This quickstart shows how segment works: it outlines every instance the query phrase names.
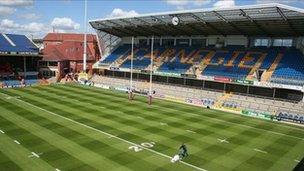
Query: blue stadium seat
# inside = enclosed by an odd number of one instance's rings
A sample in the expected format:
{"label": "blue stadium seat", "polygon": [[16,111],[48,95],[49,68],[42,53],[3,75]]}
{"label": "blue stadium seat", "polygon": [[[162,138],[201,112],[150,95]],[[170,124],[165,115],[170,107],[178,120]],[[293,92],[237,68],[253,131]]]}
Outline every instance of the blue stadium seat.
{"label": "blue stadium seat", "polygon": [[[181,62],[181,57],[179,56],[169,56],[163,59],[164,60],[161,66],[159,66],[158,71],[172,73],[184,74],[195,64],[199,64],[207,55],[212,50],[216,52],[202,72],[202,75],[207,76],[218,76],[232,79],[245,80],[248,76],[253,67],[261,57],[262,53],[266,53],[266,55],[260,66],[260,69],[268,70],[274,62],[279,53],[283,53],[283,57],[273,73],[270,79],[271,82],[283,84],[297,85],[304,86],[304,55],[299,50],[292,48],[287,49],[283,47],[279,48],[273,47],[269,48],[263,47],[246,48],[237,46],[231,46],[220,49],[214,49],[214,47],[207,47],[202,51],[200,52],[199,56],[191,60],[187,59],[186,62]],[[150,64],[150,57],[145,55],[150,53],[150,47],[146,46],[139,47],[134,47],[135,51],[133,65],[134,69],[146,69]],[[197,50],[201,50],[201,47],[191,46],[180,46],[161,47],[157,45],[154,49],[159,53],[155,54],[156,59],[169,48],[175,51],[175,55],[184,50],[186,54],[186,56]],[[100,61],[100,64],[110,64],[114,62],[122,55],[129,55],[131,50],[131,45],[123,45],[119,47],[111,54],[102,61]],[[119,67],[126,68],[130,68],[132,62],[128,59]],[[234,59],[232,63],[229,63],[236,51],[240,52]],[[251,52],[248,58],[244,58],[248,52]],[[242,61],[243,65],[240,65]]]}
{"label": "blue stadium seat", "polygon": [[290,49],[285,51],[284,55],[276,70],[274,72],[271,79],[271,82],[283,84],[296,85],[303,86],[304,84],[304,57],[302,53],[298,50],[293,48]]}

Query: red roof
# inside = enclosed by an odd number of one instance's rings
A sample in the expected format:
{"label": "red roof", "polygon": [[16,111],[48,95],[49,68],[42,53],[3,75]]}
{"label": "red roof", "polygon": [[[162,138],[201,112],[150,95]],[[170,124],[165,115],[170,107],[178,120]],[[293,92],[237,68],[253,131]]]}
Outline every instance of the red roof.
{"label": "red roof", "polygon": [[[66,41],[72,41],[83,42],[84,40],[84,34],[70,33],[48,33],[43,39],[43,41],[61,41],[59,42]],[[90,42],[97,41],[96,36],[93,34],[87,34],[87,41]]]}
{"label": "red roof", "polygon": [[[50,45],[46,46],[43,50],[43,60],[46,61],[63,61],[67,60],[70,61],[74,61],[83,60],[83,43],[81,42],[64,41],[59,45]],[[87,60],[89,61],[96,60],[92,53],[91,49],[87,46]]]}

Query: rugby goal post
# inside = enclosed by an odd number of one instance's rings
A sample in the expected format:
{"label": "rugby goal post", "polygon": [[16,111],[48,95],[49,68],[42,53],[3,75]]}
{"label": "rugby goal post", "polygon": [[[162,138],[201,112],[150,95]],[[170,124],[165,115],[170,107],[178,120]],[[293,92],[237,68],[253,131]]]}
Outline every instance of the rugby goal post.
{"label": "rugby goal post", "polygon": [[149,87],[148,100],[148,104],[151,105],[152,103],[152,81],[153,71],[153,67],[154,53],[153,54],[154,46],[154,36],[152,36],[151,41],[151,58],[150,62],[151,60],[150,64],[151,62],[150,67],[150,83]]}

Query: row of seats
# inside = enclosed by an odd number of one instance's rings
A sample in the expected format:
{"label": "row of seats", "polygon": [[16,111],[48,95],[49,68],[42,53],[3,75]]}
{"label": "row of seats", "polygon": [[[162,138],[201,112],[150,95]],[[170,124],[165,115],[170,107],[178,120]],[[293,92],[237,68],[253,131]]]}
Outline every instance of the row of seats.
{"label": "row of seats", "polygon": [[231,102],[227,101],[223,103],[222,106],[222,107],[229,108],[234,108],[235,109],[239,107],[239,104],[235,102]]}
{"label": "row of seats", "polygon": [[[209,55],[210,61],[206,65],[201,75],[210,76],[218,76],[242,80],[246,79],[253,67],[260,61],[262,62],[257,69],[261,69],[266,70],[270,68],[279,54],[283,54],[282,60],[277,60],[278,64],[270,80],[272,82],[285,84],[300,85],[304,85],[304,56],[299,50],[292,48],[287,49],[285,48],[252,48],[248,49],[242,48],[238,49],[234,47],[222,49],[206,48],[184,46],[160,47],[156,46],[154,51],[155,57],[155,61],[159,63],[158,71],[172,73],[178,73],[182,74],[187,72],[193,66],[201,63]],[[134,56],[133,65],[134,69],[146,69],[150,64],[150,47],[146,46],[138,47],[134,47]],[[111,64],[123,56],[128,57],[131,52],[130,45],[125,44],[119,47],[111,54],[99,63],[105,64],[103,63]],[[126,59],[119,67],[124,68],[131,68],[131,63],[130,59]],[[213,55],[210,54],[214,51]]]}
{"label": "row of seats", "polygon": [[210,98],[205,98],[201,100],[203,104],[203,105],[208,106],[213,106],[215,104],[215,100]]}
{"label": "row of seats", "polygon": [[[221,106],[226,108],[235,109],[245,109],[257,112],[258,113],[266,113],[273,114],[278,112],[276,111],[287,111],[289,117],[289,113],[298,113],[293,115],[293,119],[299,118],[304,115],[303,109],[304,107],[304,103],[302,102],[294,103],[296,102],[280,101],[256,97],[247,96],[243,95],[234,94],[224,101]],[[223,96],[222,92],[211,91],[200,89],[195,89],[187,87],[175,86],[157,83],[153,82],[153,89],[158,97],[164,97],[168,96],[183,99],[188,99],[187,102],[191,103],[195,103],[196,99],[200,99],[199,101],[205,106],[209,106],[211,107],[215,105],[218,99]],[[102,77],[97,75],[93,76],[92,81],[105,85],[121,87],[121,86],[128,87],[130,84],[128,79],[122,79],[107,77]],[[136,80],[133,80],[133,86],[139,89],[148,89],[148,83]],[[280,119],[289,118],[285,116]],[[288,119],[283,120],[289,121],[293,120]]]}
{"label": "row of seats", "polygon": [[301,51],[300,51],[293,48],[285,51],[284,56],[279,64],[273,74],[273,76],[271,79],[272,82],[284,84],[299,85],[304,85],[304,57]]}
{"label": "row of seats", "polygon": [[280,112],[276,117],[279,121],[281,120],[285,120],[290,121],[302,123],[304,124],[304,116],[302,115],[295,114],[283,112]]}

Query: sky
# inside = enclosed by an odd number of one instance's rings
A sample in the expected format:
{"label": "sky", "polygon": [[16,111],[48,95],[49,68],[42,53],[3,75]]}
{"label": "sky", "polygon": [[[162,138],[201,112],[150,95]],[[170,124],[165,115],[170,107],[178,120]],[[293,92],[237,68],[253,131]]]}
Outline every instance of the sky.
{"label": "sky", "polygon": [[[0,33],[9,33],[24,34],[36,38],[42,38],[49,32],[64,32],[83,33],[85,29],[84,14],[84,0],[0,0]],[[140,14],[190,9],[213,8],[223,8],[244,5],[248,5],[268,3],[280,3],[300,8],[304,8],[304,0],[87,0],[87,20],[99,19],[100,18],[126,16],[135,16]],[[88,24],[88,32],[93,33],[95,32]]]}

